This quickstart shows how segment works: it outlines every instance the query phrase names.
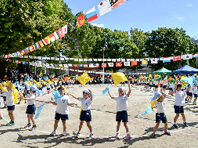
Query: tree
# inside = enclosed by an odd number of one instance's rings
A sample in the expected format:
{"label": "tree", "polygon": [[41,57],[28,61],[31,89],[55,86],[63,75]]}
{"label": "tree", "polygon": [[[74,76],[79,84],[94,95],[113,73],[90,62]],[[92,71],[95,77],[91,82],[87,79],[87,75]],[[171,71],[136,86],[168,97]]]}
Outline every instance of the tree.
{"label": "tree", "polygon": [[[156,58],[164,57],[168,57],[177,55],[181,55],[189,53],[195,53],[197,49],[197,46],[191,39],[187,34],[186,36],[186,31],[182,29],[174,28],[176,29],[166,28],[158,28],[158,30],[154,30],[150,33],[147,33],[147,39],[145,45],[144,53],[146,56],[147,57],[153,58],[158,57]],[[163,64],[162,62],[156,65],[150,65],[152,68],[157,69],[158,69],[164,66],[170,69],[174,69],[178,68],[179,65],[183,65],[187,63],[185,62],[187,61],[183,60],[180,62],[174,62]],[[190,64],[193,66],[195,65],[192,63],[191,62],[193,60],[190,60]]]}

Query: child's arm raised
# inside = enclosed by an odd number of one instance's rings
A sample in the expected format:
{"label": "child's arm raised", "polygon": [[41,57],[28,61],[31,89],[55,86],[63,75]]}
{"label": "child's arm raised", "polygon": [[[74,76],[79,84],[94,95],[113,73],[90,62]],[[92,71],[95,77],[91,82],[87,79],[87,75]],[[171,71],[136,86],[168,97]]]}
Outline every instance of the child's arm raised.
{"label": "child's arm raised", "polygon": [[128,98],[130,96],[131,92],[131,88],[130,81],[128,81],[128,85],[129,89],[127,96]]}
{"label": "child's arm raised", "polygon": [[88,90],[90,93],[90,99],[92,102],[93,98],[93,95],[91,90],[89,88]]}
{"label": "child's arm raised", "polygon": [[174,92],[176,93],[178,82],[179,81],[177,81],[174,88]]}
{"label": "child's arm raised", "polygon": [[115,98],[111,95],[110,91],[109,90],[108,93],[112,100],[113,99]]}
{"label": "child's arm raised", "polygon": [[67,94],[74,98],[78,100],[79,100],[79,97],[77,97],[69,93]]}

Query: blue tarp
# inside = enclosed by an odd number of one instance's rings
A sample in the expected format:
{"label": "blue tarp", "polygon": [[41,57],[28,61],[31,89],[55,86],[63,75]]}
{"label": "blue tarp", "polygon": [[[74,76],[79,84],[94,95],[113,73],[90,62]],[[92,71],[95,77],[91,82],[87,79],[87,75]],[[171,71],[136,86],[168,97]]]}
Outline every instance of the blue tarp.
{"label": "blue tarp", "polygon": [[198,73],[198,69],[192,67],[187,65],[184,66],[178,69],[173,71],[172,73],[176,74],[189,73]]}

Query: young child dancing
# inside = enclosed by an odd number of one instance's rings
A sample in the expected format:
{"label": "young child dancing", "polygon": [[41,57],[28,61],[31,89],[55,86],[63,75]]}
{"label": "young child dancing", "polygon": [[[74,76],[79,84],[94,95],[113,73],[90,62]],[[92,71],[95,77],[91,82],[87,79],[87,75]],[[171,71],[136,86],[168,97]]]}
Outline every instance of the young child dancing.
{"label": "young child dancing", "polygon": [[126,95],[126,91],[125,88],[121,87],[118,89],[119,95],[120,96],[114,97],[112,96],[109,90],[109,96],[116,101],[117,107],[116,111],[117,111],[116,115],[117,127],[116,132],[116,136],[114,136],[118,139],[120,139],[120,128],[121,120],[124,124],[124,126],[126,130],[127,135],[126,135],[124,139],[127,140],[131,139],[131,134],[130,136],[128,125],[127,126],[128,119],[128,115],[127,111],[128,107],[128,97],[130,96],[131,90],[130,82],[128,80],[128,84],[129,90],[127,94]]}

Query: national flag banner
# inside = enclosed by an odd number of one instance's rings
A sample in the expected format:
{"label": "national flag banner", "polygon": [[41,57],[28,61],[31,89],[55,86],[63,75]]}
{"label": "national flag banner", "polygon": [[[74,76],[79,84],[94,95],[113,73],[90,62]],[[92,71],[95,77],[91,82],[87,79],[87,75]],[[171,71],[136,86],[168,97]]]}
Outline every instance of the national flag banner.
{"label": "national flag banner", "polygon": [[40,47],[39,42],[35,43],[36,48],[39,49]]}
{"label": "national flag banner", "polygon": [[125,59],[121,59],[121,62],[125,62]]}
{"label": "national flag banner", "polygon": [[84,68],[88,68],[88,64],[84,64],[84,66],[83,64]]}
{"label": "national flag banner", "polygon": [[173,57],[173,61],[181,61],[181,55],[178,55]]}
{"label": "national flag banner", "polygon": [[114,9],[115,8],[119,6],[124,3],[125,3],[125,0],[109,0],[112,8]]}
{"label": "national flag banner", "polygon": [[30,50],[32,53],[35,49],[35,45],[31,45],[30,48]]}
{"label": "national flag banner", "polygon": [[116,62],[116,59],[112,59],[112,62]]}
{"label": "national flag banner", "polygon": [[130,66],[130,62],[124,62],[124,66]]}
{"label": "national flag banner", "polygon": [[50,44],[50,40],[51,41],[49,36],[48,36],[43,39],[42,40],[45,45],[46,45]]}
{"label": "national flag banner", "polygon": [[79,61],[79,59],[74,59],[74,61]]}
{"label": "national flag banner", "polygon": [[25,51],[23,49],[21,52],[21,55],[24,55],[25,53]]}
{"label": "national flag banner", "polygon": [[44,47],[44,45],[42,41],[37,42],[39,43],[40,47]]}
{"label": "national flag banner", "polygon": [[107,61],[107,59],[103,59],[103,61]]}
{"label": "national flag banner", "polygon": [[83,59],[79,59],[79,61],[83,61]]}
{"label": "national flag banner", "polygon": [[97,68],[101,67],[100,66],[100,64],[98,63],[94,63],[94,67]]}
{"label": "national flag banner", "polygon": [[110,0],[104,0],[98,4],[98,8],[100,15],[101,16],[113,10],[112,9],[110,2],[108,1]]}
{"label": "national flag banner", "polygon": [[195,53],[194,56],[194,58],[198,58],[198,53]]}
{"label": "national flag banner", "polygon": [[120,57],[118,60],[117,58],[117,62],[120,62],[121,61]]}
{"label": "national flag banner", "polygon": [[146,66],[148,63],[146,59],[143,59],[141,62],[141,66]]}
{"label": "national flag banner", "polygon": [[90,63],[92,64],[89,64],[89,68],[94,68],[94,64]]}
{"label": "national flag banner", "polygon": [[68,64],[68,67],[73,67],[73,65],[72,64]]}
{"label": "national flag banner", "polygon": [[193,55],[191,54],[185,54],[187,55],[182,55],[182,59],[184,60],[188,60],[193,58]]}
{"label": "national flag banner", "polygon": [[67,27],[69,26],[66,25],[64,26],[57,31],[60,38],[66,37],[65,36],[67,33]]}
{"label": "national flag banner", "polygon": [[151,59],[151,64],[157,64],[159,59],[157,58],[151,58],[150,61]]}
{"label": "national flag banner", "polygon": [[171,62],[171,58],[169,57],[164,57],[163,59],[163,63],[167,63]]}
{"label": "national flag banner", "polygon": [[84,13],[82,14],[81,15],[77,17],[77,26],[79,27],[85,24],[85,14]]}
{"label": "national flag banner", "polygon": [[102,68],[106,68],[107,67],[107,63],[102,63],[101,66]]}
{"label": "national flag banner", "polygon": [[137,66],[138,65],[138,61],[131,61],[131,66]]}
{"label": "national flag banner", "polygon": [[122,67],[122,62],[116,62],[116,67]]}
{"label": "national flag banner", "polygon": [[93,59],[93,61],[98,61],[98,59]]}
{"label": "national flag banner", "polygon": [[89,60],[88,58],[88,61],[92,61],[91,57]]}
{"label": "national flag banner", "polygon": [[95,5],[94,7],[90,9],[90,10],[86,12],[87,21],[90,22],[98,18],[98,16],[96,12]]}
{"label": "national flag banner", "polygon": [[30,53],[29,47],[28,47],[25,49],[25,53]]}
{"label": "national flag banner", "polygon": [[107,59],[107,61],[113,61],[111,59]]}
{"label": "national flag banner", "polygon": [[98,61],[103,61],[103,59],[98,59]]}
{"label": "national flag banner", "polygon": [[108,67],[114,67],[114,63],[108,63]]}
{"label": "national flag banner", "polygon": [[49,35],[51,42],[53,42],[59,39],[59,37],[57,33],[55,32]]}
{"label": "national flag banner", "polygon": [[68,67],[68,65],[66,64],[64,64],[64,67]]}
{"label": "national flag banner", "polygon": [[83,67],[83,64],[78,64],[78,67]]}
{"label": "national flag banner", "polygon": [[83,59],[83,61],[88,61],[88,59]]}

